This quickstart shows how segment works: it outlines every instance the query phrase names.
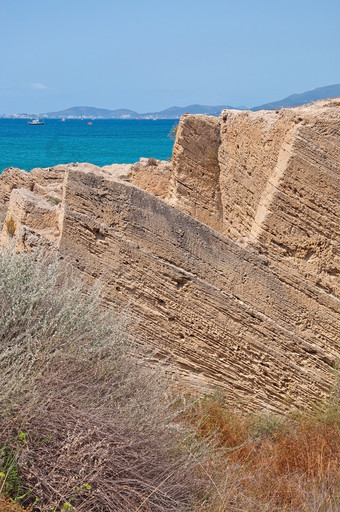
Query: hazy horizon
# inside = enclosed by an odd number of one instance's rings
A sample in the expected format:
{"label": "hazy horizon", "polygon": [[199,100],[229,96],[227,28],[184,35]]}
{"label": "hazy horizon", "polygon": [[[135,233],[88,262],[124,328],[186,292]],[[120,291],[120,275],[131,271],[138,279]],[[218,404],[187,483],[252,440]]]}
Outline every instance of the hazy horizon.
{"label": "hazy horizon", "polygon": [[155,0],[103,1],[95,3],[85,0],[81,2],[61,0],[57,3],[35,0],[29,2],[0,0],[3,45],[1,51],[0,114],[52,112],[80,105],[114,110],[121,108],[130,109],[140,113],[160,111],[173,106],[184,106],[192,104],[245,106],[249,108],[309,90],[340,82],[340,73],[337,66],[340,35],[337,25],[340,13],[340,4],[332,0],[321,2],[303,0],[276,5],[268,0],[240,0],[237,4],[228,0],[212,0],[208,3],[202,0],[174,0],[170,3]]}

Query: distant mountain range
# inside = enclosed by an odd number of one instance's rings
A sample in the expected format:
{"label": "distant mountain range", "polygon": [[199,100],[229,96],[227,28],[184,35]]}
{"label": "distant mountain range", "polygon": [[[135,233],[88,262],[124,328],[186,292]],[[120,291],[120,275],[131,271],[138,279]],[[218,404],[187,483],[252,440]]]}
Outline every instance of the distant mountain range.
{"label": "distant mountain range", "polygon": [[[174,106],[158,112],[140,113],[127,109],[115,109],[117,110],[102,109],[94,107],[78,106],[55,112],[39,114],[39,117],[45,119],[53,118],[60,119],[159,119],[179,119],[184,113],[195,114],[204,114],[218,116],[223,109],[237,109],[246,110],[246,107],[235,107],[228,105],[209,106],[205,105],[194,104],[184,107],[178,107]],[[287,107],[292,107],[301,105],[322,99],[340,97],[340,84],[335,84],[300,93],[291,95],[283,99],[251,108],[249,109],[254,111],[263,110],[275,110]],[[8,118],[31,118],[37,116],[34,114],[14,114],[0,116]]]}
{"label": "distant mountain range", "polygon": [[128,119],[135,118],[140,115],[132,110],[124,109],[119,109],[113,110],[97,108],[95,107],[78,106],[55,112],[51,112],[39,115],[39,117],[44,118],[92,118],[115,119]]}
{"label": "distant mountain range", "polygon": [[228,105],[213,106],[199,105],[190,105],[185,107],[172,107],[158,112],[140,113],[127,109],[119,109],[115,110],[101,109],[93,107],[73,107],[62,111],[46,113],[39,116],[42,118],[81,118],[124,119],[179,119],[184,113],[197,114],[205,113],[205,114],[218,116],[223,109],[234,108]]}
{"label": "distant mountain range", "polygon": [[304,92],[305,93],[295,94],[291,95],[281,100],[276,101],[258,106],[251,109],[255,111],[262,110],[274,110],[288,107],[292,107],[301,105],[313,102],[319,100],[323,99],[340,97],[340,84],[334,84],[336,85],[331,85]]}

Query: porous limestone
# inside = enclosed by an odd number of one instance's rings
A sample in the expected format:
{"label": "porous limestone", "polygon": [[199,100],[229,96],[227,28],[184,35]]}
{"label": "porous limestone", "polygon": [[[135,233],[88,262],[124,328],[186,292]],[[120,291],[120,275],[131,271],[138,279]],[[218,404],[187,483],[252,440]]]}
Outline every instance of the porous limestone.
{"label": "porous limestone", "polygon": [[[211,147],[211,119],[206,116],[183,116],[174,149],[174,167],[171,203],[234,240],[267,257],[278,265],[338,297],[340,290],[339,268],[340,264],[340,199],[339,194],[340,136],[340,100],[328,100],[291,109],[255,112],[230,110],[222,112],[220,119],[212,122],[219,125],[219,140],[215,180],[205,176],[197,160],[192,158],[193,138],[205,148],[201,153]],[[213,216],[196,214],[204,210],[214,212]],[[221,219],[218,224],[216,217]]]}
{"label": "porous limestone", "polygon": [[[309,406],[329,393],[340,354],[339,243],[340,101],[332,101],[276,112],[258,112],[224,111],[219,119],[206,116],[183,115],[177,133],[172,163],[143,160],[134,166],[114,165],[101,168],[88,164],[71,164],[29,173],[8,169],[0,178],[0,206],[17,225],[14,237],[20,249],[42,244],[55,251],[90,283],[102,278],[105,307],[129,307],[138,324],[140,339],[169,358],[169,364],[180,381],[204,391],[221,386],[229,403],[245,410],[264,408],[282,412],[294,406]],[[11,237],[4,223],[2,243]]]}

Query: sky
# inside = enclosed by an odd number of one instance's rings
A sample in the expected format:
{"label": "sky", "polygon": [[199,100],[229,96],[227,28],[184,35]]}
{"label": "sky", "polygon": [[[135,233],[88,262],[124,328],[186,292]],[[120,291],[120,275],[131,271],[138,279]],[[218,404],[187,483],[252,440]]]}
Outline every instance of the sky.
{"label": "sky", "polygon": [[108,109],[127,108],[141,113],[157,111],[173,106],[185,106],[192,104],[245,106],[250,107],[323,86],[340,83],[340,2],[336,0],[68,0],[0,0],[1,39],[0,52],[0,113],[39,113],[55,111],[74,106],[91,106]]}

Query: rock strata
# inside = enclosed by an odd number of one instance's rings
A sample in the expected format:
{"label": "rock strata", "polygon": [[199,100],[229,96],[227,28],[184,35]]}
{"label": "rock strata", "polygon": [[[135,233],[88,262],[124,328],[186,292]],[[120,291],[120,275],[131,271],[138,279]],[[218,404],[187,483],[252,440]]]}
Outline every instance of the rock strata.
{"label": "rock strata", "polygon": [[56,251],[91,283],[100,277],[104,285],[104,299],[107,307],[128,305],[138,321],[141,338],[168,357],[179,378],[202,391],[221,386],[230,404],[245,409],[267,408],[282,412],[293,406],[307,406],[329,393],[340,352],[339,253],[340,154],[339,145],[340,106],[337,100],[279,112],[223,112],[220,119],[203,116],[184,115],[177,131],[172,163],[143,160],[138,165],[97,167],[89,164],[72,164],[26,173],[13,168],[0,175],[0,209],[6,210],[6,220],[14,220],[15,233],[10,234],[5,221],[1,237],[2,243],[12,236],[22,249],[42,244]]}
{"label": "rock strata", "polygon": [[[205,148],[201,153],[211,147],[210,118],[203,116],[183,116],[174,151],[174,170],[171,203],[239,243],[266,256],[278,265],[339,297],[340,231],[339,162],[340,100],[331,100],[296,108],[277,111],[248,112],[244,111],[224,111],[218,121],[219,141],[218,147],[214,146],[218,162],[215,167],[215,180],[206,177],[199,164],[203,160],[191,157],[192,137]],[[196,214],[203,210],[214,212],[213,216]]]}

